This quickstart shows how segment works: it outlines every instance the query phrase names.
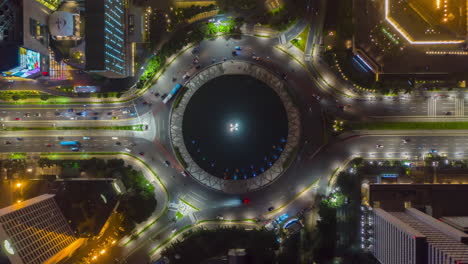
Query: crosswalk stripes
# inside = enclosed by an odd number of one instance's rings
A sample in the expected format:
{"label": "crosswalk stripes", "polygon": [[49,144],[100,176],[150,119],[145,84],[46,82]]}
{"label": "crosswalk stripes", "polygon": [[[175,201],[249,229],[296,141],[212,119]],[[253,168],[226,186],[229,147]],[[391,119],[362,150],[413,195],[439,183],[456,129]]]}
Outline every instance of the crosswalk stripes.
{"label": "crosswalk stripes", "polygon": [[455,98],[455,116],[464,116],[464,98]]}
{"label": "crosswalk stripes", "polygon": [[432,116],[435,117],[436,115],[437,103],[436,99],[431,97],[430,99],[429,97],[428,104],[428,116]]}

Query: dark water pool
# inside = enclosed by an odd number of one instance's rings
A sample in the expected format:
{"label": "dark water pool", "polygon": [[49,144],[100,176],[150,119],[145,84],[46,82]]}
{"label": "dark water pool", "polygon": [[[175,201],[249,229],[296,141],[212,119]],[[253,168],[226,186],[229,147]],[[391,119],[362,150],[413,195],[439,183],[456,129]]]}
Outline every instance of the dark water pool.
{"label": "dark water pool", "polygon": [[209,81],[194,94],[185,110],[183,122],[183,137],[188,150],[195,162],[204,170],[215,176],[227,179],[244,179],[257,176],[270,167],[283,151],[288,133],[288,126],[287,115],[283,105],[275,91],[262,82],[252,77],[244,75],[224,75]]}

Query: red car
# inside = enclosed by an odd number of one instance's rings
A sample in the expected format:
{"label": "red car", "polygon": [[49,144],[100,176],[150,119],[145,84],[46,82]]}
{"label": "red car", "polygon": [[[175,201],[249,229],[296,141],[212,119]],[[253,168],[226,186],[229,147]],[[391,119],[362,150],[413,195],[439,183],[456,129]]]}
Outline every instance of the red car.
{"label": "red car", "polygon": [[18,117],[16,117],[15,120],[18,121],[21,119]]}
{"label": "red car", "polygon": [[48,144],[45,146],[50,147],[54,146],[52,145],[54,144]]}

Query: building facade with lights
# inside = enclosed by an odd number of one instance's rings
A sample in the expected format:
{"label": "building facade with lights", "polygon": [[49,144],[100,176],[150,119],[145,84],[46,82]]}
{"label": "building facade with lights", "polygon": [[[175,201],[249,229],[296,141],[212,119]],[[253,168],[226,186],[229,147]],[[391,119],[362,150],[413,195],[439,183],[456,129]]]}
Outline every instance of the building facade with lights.
{"label": "building facade with lights", "polygon": [[374,208],[372,213],[373,225],[372,243],[371,252],[382,264],[404,263],[411,264],[468,264],[468,234],[462,232],[414,208],[407,208],[403,211],[388,212],[380,208]]}
{"label": "building facade with lights", "polygon": [[74,250],[80,246],[83,240],[76,238],[54,199],[55,195],[45,194],[13,205],[0,210],[0,238],[1,248],[5,253],[11,263],[25,264],[56,263],[70,255]]}
{"label": "building facade with lights", "polygon": [[132,55],[131,46],[127,40],[128,34],[127,17],[128,13],[124,0],[87,0],[85,4],[86,16],[86,24],[85,28],[86,34],[85,38],[86,44],[85,53],[86,51],[86,70],[110,78],[124,78],[132,75],[131,62],[133,60]]}
{"label": "building facade with lights", "polygon": [[3,75],[25,78],[33,78],[49,71],[49,40],[50,34],[48,28],[48,17],[57,6],[53,4],[58,1],[23,0],[21,1],[2,1],[0,4],[0,31],[0,56],[3,62],[0,66]]}

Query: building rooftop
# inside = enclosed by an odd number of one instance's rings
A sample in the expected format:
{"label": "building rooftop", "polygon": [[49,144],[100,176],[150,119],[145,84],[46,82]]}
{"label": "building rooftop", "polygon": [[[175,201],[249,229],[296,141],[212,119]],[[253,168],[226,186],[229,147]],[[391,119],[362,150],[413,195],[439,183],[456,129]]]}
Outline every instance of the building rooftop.
{"label": "building rooftop", "polygon": [[442,217],[441,220],[445,223],[446,223],[459,230],[464,232],[468,232],[468,216],[453,216],[451,217]]}
{"label": "building rooftop", "polygon": [[[407,210],[404,212],[391,212],[389,213],[401,221],[410,226],[425,236],[427,241],[431,246],[443,251],[446,256],[451,258],[459,263],[468,263],[468,245],[465,244],[455,239],[457,230],[439,221],[440,225],[436,225],[429,220],[419,216],[417,212]],[[438,221],[428,216],[428,217],[437,222]],[[418,211],[414,207],[413,210]],[[419,212],[420,214],[424,213]],[[450,232],[450,235],[447,233]]]}
{"label": "building rooftop", "polygon": [[405,202],[411,202],[411,206],[426,212],[436,218],[444,216],[468,216],[468,208],[465,201],[468,199],[468,184],[370,184],[369,193],[369,200],[371,205],[378,200],[381,208],[387,211],[404,211],[405,207]]}
{"label": "building rooftop", "polygon": [[61,212],[54,199],[54,195],[45,194],[5,208],[0,210],[0,238],[11,262],[16,263],[40,264],[45,262],[63,250],[77,240]]}

